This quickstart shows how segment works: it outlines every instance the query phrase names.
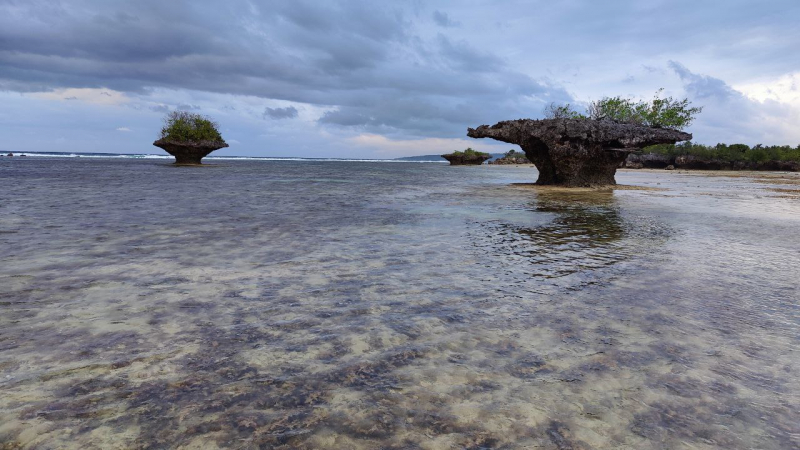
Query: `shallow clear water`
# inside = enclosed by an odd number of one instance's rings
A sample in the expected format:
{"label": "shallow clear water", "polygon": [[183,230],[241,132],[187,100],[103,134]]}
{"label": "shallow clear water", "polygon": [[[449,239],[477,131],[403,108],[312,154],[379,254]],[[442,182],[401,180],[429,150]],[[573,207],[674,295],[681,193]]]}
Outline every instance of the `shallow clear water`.
{"label": "shallow clear water", "polygon": [[516,184],[535,180],[535,171],[526,167],[449,167],[441,164],[322,162],[228,162],[201,168],[173,167],[159,160],[0,159],[0,442],[11,448],[418,448],[754,448],[800,448],[800,295],[797,284],[800,273],[800,176],[795,175],[710,176],[669,172],[619,172],[618,183],[652,188],[606,192],[551,190]]}

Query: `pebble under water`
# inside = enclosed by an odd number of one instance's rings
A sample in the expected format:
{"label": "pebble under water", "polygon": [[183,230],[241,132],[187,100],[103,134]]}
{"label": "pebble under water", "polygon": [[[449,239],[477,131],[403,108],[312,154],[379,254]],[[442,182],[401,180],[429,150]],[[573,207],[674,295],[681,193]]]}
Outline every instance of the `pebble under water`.
{"label": "pebble under water", "polygon": [[442,164],[349,162],[227,161],[204,167],[174,167],[159,160],[4,158],[0,160],[0,449],[17,448],[232,448],[451,449],[539,448],[543,449],[800,448],[800,238],[800,174],[618,172],[617,182],[642,188],[599,191],[532,188],[536,171],[529,167],[452,167]]}

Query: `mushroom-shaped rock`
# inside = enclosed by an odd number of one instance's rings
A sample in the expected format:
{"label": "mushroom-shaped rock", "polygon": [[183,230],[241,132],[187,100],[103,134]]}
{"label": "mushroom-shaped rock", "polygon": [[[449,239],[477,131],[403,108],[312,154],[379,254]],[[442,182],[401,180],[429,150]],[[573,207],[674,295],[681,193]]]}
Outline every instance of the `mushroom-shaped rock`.
{"label": "mushroom-shaped rock", "polygon": [[490,138],[520,146],[530,161],[538,168],[539,176],[536,185],[561,185],[571,187],[589,187],[615,184],[614,176],[617,168],[624,162],[628,154],[650,145],[673,143],[692,139],[692,135],[681,131],[601,120],[573,119],[547,119],[543,120],[522,119],[500,122],[492,126],[482,125],[474,129],[469,128],[467,135],[473,138]]}
{"label": "mushroom-shaped rock", "polygon": [[169,112],[164,119],[164,125],[161,130],[159,139],[152,144],[161,148],[176,158],[175,163],[179,165],[200,165],[203,158],[213,151],[221,148],[228,147],[220,133],[218,124],[206,116],[181,110]]}
{"label": "mushroom-shaped rock", "polygon": [[176,159],[175,163],[181,165],[197,165],[201,164],[201,159],[209,154],[213,151],[230,146],[223,141],[192,141],[182,142],[165,139],[159,139],[153,143],[153,145],[162,148]]}
{"label": "mushroom-shaped rock", "polygon": [[440,155],[445,159],[449,161],[451,165],[480,165],[487,160],[491,158],[491,155],[486,153],[478,152],[469,149],[463,152],[459,151],[448,154]]}

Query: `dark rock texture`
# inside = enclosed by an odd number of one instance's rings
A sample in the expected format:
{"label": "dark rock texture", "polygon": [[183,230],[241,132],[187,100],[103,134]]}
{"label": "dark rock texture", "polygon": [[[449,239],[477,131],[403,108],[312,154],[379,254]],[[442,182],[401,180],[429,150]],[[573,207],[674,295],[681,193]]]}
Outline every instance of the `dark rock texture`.
{"label": "dark rock texture", "polygon": [[691,134],[674,130],[603,121],[579,119],[551,119],[541,120],[522,119],[500,122],[492,126],[482,125],[475,129],[469,128],[467,135],[474,138],[492,138],[500,141],[519,145],[531,162],[535,164],[540,174],[535,184],[544,185],[559,185],[575,187],[589,187],[615,184],[614,176],[617,168],[624,163],[628,154],[650,145],[672,143],[692,139]]}
{"label": "dark rock texture", "polygon": [[442,157],[450,162],[450,165],[481,165],[485,161],[491,158],[491,155],[485,154],[449,154],[441,155]]}
{"label": "dark rock texture", "polygon": [[228,144],[223,141],[202,141],[182,142],[161,139],[154,142],[153,145],[161,148],[176,158],[175,164],[184,165],[200,165],[203,157],[218,149],[228,147]]}

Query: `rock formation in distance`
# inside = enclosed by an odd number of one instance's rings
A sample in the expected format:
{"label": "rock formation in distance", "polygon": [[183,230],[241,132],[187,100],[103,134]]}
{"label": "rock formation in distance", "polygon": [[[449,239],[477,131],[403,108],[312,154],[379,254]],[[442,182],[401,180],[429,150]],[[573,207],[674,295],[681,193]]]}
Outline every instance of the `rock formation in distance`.
{"label": "rock formation in distance", "polygon": [[480,165],[487,160],[491,158],[491,154],[479,152],[470,149],[463,151],[458,151],[448,154],[440,155],[445,159],[449,161],[451,165]]}

